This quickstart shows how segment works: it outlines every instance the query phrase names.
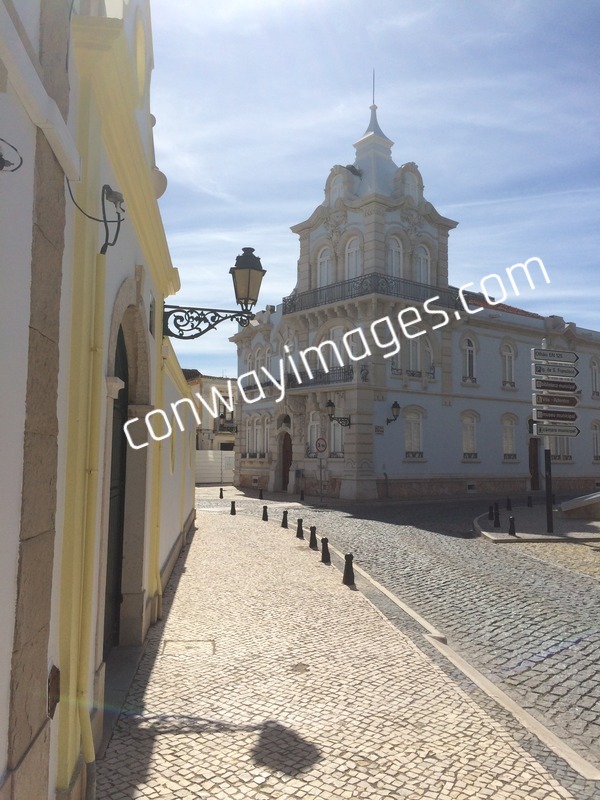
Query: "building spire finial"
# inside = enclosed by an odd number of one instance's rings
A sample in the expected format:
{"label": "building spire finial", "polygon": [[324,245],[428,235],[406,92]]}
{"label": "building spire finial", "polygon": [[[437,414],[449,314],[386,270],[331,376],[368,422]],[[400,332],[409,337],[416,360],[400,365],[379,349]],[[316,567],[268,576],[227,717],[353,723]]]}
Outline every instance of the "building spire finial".
{"label": "building spire finial", "polygon": [[372,86],[372,104],[375,105],[375,70],[373,67]]}

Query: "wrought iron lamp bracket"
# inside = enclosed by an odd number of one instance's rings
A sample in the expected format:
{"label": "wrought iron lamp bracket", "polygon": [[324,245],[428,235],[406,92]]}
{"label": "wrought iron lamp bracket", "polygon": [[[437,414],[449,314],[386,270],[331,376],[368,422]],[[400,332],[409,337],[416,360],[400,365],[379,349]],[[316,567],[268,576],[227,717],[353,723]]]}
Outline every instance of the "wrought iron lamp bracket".
{"label": "wrought iron lamp bracket", "polygon": [[240,310],[231,310],[173,306],[165,305],[163,315],[163,336],[167,336],[185,340],[198,338],[213,329],[222,322],[231,320],[237,322],[241,327],[246,327],[255,316],[253,313]]}

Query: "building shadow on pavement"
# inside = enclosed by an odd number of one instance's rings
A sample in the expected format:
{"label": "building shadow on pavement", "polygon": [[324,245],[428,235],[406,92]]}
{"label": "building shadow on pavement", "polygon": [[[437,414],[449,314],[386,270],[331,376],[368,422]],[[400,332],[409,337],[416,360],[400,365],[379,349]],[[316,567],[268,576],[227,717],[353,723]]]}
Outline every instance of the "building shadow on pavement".
{"label": "building shadow on pavement", "polygon": [[[100,798],[111,800],[114,790],[119,798],[139,797],[138,791],[148,783],[152,769],[153,754],[161,737],[183,736],[212,738],[216,734],[256,733],[253,743],[247,742],[254,766],[296,778],[311,769],[322,757],[320,750],[294,730],[272,719],[250,724],[239,724],[193,714],[161,714],[145,713],[144,702],[148,681],[151,676],[155,663],[165,649],[165,625],[169,617],[179,584],[186,571],[186,562],[197,528],[189,536],[180,554],[164,592],[161,618],[149,631],[143,648],[138,648],[133,669],[129,668],[127,686],[121,685],[118,700],[106,709],[111,715],[112,730],[107,731],[98,755],[97,786]],[[119,778],[118,791],[113,781],[118,769],[126,772],[128,779]],[[124,758],[124,751],[131,749],[129,755]]]}

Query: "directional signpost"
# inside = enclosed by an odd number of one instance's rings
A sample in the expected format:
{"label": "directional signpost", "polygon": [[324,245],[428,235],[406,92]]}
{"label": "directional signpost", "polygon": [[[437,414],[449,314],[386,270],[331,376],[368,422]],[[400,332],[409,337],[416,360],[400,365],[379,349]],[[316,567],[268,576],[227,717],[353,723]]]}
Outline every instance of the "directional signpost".
{"label": "directional signpost", "polygon": [[566,409],[578,407],[578,385],[573,381],[559,380],[563,378],[574,378],[580,373],[575,365],[579,359],[577,353],[570,351],[551,350],[543,348],[531,348],[532,363],[533,417],[534,422],[533,429],[534,434],[544,436],[546,493],[547,527],[548,534],[553,532],[552,503],[551,454],[549,443],[549,436],[574,437],[581,432],[576,425],[559,423],[572,423],[578,420],[577,412]]}

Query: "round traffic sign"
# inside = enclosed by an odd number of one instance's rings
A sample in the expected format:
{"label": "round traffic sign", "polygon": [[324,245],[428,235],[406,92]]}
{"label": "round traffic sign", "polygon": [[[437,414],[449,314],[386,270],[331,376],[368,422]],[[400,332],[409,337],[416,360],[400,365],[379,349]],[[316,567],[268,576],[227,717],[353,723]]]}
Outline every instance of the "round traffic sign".
{"label": "round traffic sign", "polygon": [[320,453],[324,453],[327,449],[327,442],[325,438],[321,437],[320,437],[316,440],[315,447],[317,452]]}

